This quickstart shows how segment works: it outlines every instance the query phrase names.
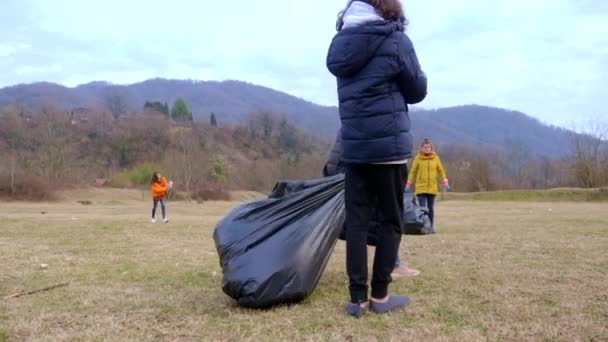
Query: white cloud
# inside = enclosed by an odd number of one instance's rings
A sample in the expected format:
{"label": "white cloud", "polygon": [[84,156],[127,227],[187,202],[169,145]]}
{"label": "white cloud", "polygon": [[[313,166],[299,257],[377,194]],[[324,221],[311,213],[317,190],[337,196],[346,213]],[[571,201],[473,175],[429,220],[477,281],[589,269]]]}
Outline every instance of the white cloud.
{"label": "white cloud", "polygon": [[19,76],[27,75],[28,74],[51,73],[55,73],[61,71],[62,67],[57,64],[52,64],[54,65],[46,66],[20,66],[15,69],[15,74]]}
{"label": "white cloud", "polygon": [[[336,104],[335,81],[325,68],[326,49],[334,33],[335,16],[346,0],[281,1],[273,0],[220,2],[137,0],[125,2],[117,0],[79,2],[34,0],[23,2],[8,0],[7,4],[14,16],[0,16],[0,56],[7,56],[0,65],[0,85],[43,80],[75,85],[95,80],[105,80],[117,83],[131,83],[154,77],[211,80],[238,79],[282,90],[322,104]],[[580,114],[607,115],[602,102],[605,81],[608,77],[608,5],[591,0],[495,0],[463,0],[455,2],[443,0],[404,1],[411,24],[408,31],[416,45],[421,62],[430,77],[429,96],[422,107],[437,107],[470,103],[499,106],[520,110],[540,118],[546,122],[561,124]]]}

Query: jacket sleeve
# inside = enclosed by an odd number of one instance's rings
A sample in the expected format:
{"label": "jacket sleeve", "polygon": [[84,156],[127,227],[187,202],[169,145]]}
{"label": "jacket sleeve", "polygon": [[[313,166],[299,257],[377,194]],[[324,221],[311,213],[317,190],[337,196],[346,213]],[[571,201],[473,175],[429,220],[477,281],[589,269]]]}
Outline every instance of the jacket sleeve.
{"label": "jacket sleeve", "polygon": [[339,173],[343,172],[343,166],[340,160],[342,151],[341,142],[342,138],[341,137],[341,131],[339,131],[336,138],[335,142],[330,152],[329,158],[323,170],[323,173],[325,177],[337,175]]}
{"label": "jacket sleeve", "polygon": [[409,174],[407,181],[408,183],[412,183],[416,177],[418,171],[419,165],[418,159],[419,158],[415,157],[413,163],[412,168]]}
{"label": "jacket sleeve", "polygon": [[402,94],[407,104],[415,104],[423,101],[427,94],[427,76],[422,70],[412,42],[406,34],[403,34],[399,45],[399,57],[400,71],[397,76],[397,80]]}
{"label": "jacket sleeve", "polygon": [[437,160],[437,171],[442,181],[447,178],[445,171],[441,162],[441,161],[438,156],[436,156]]}

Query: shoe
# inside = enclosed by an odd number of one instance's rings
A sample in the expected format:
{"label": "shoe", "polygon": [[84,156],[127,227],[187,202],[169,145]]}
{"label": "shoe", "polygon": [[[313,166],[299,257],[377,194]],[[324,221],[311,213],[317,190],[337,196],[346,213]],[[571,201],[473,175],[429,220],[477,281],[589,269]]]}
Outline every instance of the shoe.
{"label": "shoe", "polygon": [[401,265],[397,267],[396,267],[391,274],[392,279],[393,278],[408,277],[412,277],[416,276],[420,274],[420,271],[416,269],[408,267],[405,265]]}
{"label": "shoe", "polygon": [[347,315],[348,315],[352,317],[359,318],[363,316],[366,312],[367,311],[365,307],[363,307],[359,304],[355,303],[349,303],[346,305],[346,309]]}
{"label": "shoe", "polygon": [[169,220],[166,218],[164,218],[163,221],[164,223],[168,223]]}
{"label": "shoe", "polygon": [[389,295],[388,300],[383,303],[376,302],[371,299],[369,306],[371,311],[378,314],[382,314],[401,309],[405,308],[406,306],[410,304],[410,298],[406,296]]}
{"label": "shoe", "polygon": [[153,217],[151,220],[151,223],[156,223],[156,221]]}

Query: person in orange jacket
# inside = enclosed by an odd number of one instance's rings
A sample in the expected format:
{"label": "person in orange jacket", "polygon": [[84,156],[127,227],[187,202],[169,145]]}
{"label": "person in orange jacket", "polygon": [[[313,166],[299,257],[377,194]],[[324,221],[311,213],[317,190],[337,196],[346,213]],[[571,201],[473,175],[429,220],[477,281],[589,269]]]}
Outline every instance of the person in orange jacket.
{"label": "person in orange jacket", "polygon": [[165,199],[167,192],[171,189],[173,182],[168,182],[166,178],[162,176],[159,172],[154,172],[150,183],[151,185],[151,190],[153,201],[152,217],[151,222],[154,223],[156,222],[155,217],[156,209],[159,202],[160,202],[162,211],[163,222],[165,223],[169,222],[166,216],[166,210]]}

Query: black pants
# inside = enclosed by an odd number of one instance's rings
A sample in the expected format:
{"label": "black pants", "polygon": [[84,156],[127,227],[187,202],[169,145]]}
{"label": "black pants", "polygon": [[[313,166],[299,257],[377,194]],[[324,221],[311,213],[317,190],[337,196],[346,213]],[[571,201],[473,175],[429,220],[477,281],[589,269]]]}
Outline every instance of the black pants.
{"label": "black pants", "polygon": [[428,209],[428,213],[431,224],[431,226],[433,226],[434,220],[434,204],[436,195],[428,194],[419,194],[417,196],[419,204],[421,207],[425,207]]}
{"label": "black pants", "polygon": [[346,259],[351,302],[358,303],[367,301],[368,297],[367,237],[370,223],[374,217],[380,217],[377,233],[377,245],[375,250],[371,288],[371,294],[373,298],[384,298],[388,293],[388,286],[391,281],[391,273],[394,269],[401,237],[401,230],[403,222],[403,196],[404,180],[407,174],[407,168],[405,164],[397,165],[347,164],[346,168],[345,191],[346,221]]}
{"label": "black pants", "polygon": [[155,216],[156,211],[158,203],[160,202],[162,211],[162,217],[163,219],[166,218],[166,214],[165,199],[163,198],[161,199],[153,199],[153,205],[152,214],[152,218],[156,217]]}

